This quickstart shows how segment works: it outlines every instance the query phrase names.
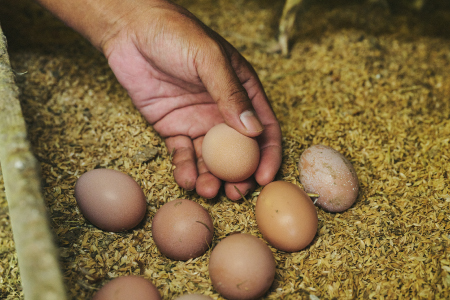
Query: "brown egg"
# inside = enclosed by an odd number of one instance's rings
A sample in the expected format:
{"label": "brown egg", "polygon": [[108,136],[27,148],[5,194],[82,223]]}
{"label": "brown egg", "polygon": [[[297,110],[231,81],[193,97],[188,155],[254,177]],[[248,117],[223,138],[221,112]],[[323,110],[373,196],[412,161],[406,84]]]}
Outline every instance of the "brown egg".
{"label": "brown egg", "polygon": [[92,300],[127,300],[131,299],[136,300],[162,300],[159,292],[152,282],[142,277],[135,276],[125,276],[116,278],[112,280],[103,286],[94,296]]}
{"label": "brown egg", "polygon": [[212,174],[221,179],[228,182],[239,182],[244,180],[253,175],[257,168],[259,163],[260,155],[259,145],[255,139],[243,135],[234,129],[223,123],[215,126],[207,132],[202,143],[202,156],[208,169]]}
{"label": "brown egg", "polygon": [[276,266],[272,252],[265,242],[253,235],[241,233],[237,233],[229,236],[220,241],[212,251],[209,262],[209,272],[212,283],[215,289],[224,297],[228,299],[256,299],[262,296],[270,287],[274,279]]}
{"label": "brown egg", "polygon": [[317,205],[330,212],[341,212],[351,207],[358,197],[359,183],[357,175],[352,165],[342,154],[330,147],[322,145],[314,145],[305,150],[302,154],[299,163],[300,180],[306,192],[320,195],[316,202]]}
{"label": "brown egg", "polygon": [[214,299],[210,297],[205,295],[197,294],[190,294],[186,295],[183,295],[175,299],[178,300],[210,300]]}
{"label": "brown egg", "polygon": [[147,205],[145,196],[142,190],[135,180],[126,174],[110,169],[94,169],[80,176],[75,185],[75,197],[82,213],[92,224],[103,230],[117,232],[127,230],[132,228],[139,224],[145,215]]}
{"label": "brown egg", "polygon": [[256,220],[259,229],[263,236],[271,245],[280,250],[288,252],[293,252],[301,250],[308,246],[314,238],[316,234],[318,226],[318,218],[316,209],[311,199],[301,188],[294,184],[282,181],[274,181],[265,186],[258,197],[255,209]]}
{"label": "brown egg", "polygon": [[177,199],[164,204],[157,212],[154,217],[152,223],[152,233],[154,241],[161,253],[170,258],[176,260],[186,260],[197,257],[205,253],[209,248],[212,241],[214,230],[212,218],[207,211],[199,204],[193,201],[184,199]]}

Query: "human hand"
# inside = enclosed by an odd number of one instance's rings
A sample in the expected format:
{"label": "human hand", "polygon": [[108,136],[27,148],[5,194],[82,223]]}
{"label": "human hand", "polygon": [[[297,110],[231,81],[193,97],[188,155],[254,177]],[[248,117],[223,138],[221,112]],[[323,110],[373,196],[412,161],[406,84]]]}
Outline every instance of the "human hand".
{"label": "human hand", "polygon": [[134,103],[143,115],[165,139],[169,151],[175,150],[173,160],[175,166],[174,177],[179,185],[188,190],[196,189],[198,194],[210,199],[217,194],[221,184],[220,180],[208,172],[202,158],[201,149],[202,140],[207,131],[216,124],[224,122],[245,135],[257,138],[261,151],[260,164],[253,177],[238,183],[225,183],[225,194],[234,201],[241,197],[234,187],[238,188],[244,195],[255,187],[256,181],[263,186],[272,181],[281,163],[281,131],[258,77],[249,63],[227,42],[185,9],[167,0],[98,0],[36,0],[41,4],[83,35],[107,57],[109,64],[119,81],[128,92]]}
{"label": "human hand", "polygon": [[216,33],[207,27],[185,9],[165,1],[159,1],[157,6],[141,6],[125,15],[119,22],[120,26],[111,29],[110,37],[104,40],[101,48],[118,80],[127,91],[138,109],[160,135],[164,137],[169,151],[174,150],[173,162],[176,167],[174,171],[174,178],[181,187],[188,190],[196,189],[199,195],[208,198],[216,197],[222,182],[209,172],[202,159],[201,147],[204,135],[214,125],[224,122],[247,136],[256,137],[261,149],[260,163],[253,177],[238,183],[224,183],[225,193],[232,201],[241,198],[235,186],[244,194],[255,188],[255,179],[259,184],[264,185],[272,181],[281,164],[281,130],[254,69],[232,46]]}

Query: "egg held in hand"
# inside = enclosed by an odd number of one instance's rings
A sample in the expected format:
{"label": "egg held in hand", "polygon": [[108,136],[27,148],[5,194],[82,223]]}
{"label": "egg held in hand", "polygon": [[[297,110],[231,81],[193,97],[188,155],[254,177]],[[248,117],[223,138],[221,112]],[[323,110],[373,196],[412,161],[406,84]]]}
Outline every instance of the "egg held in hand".
{"label": "egg held in hand", "polygon": [[252,235],[243,233],[235,233],[221,240],[213,250],[210,257],[209,264],[209,272],[212,283],[215,289],[224,297],[228,299],[238,299],[242,300],[249,299],[257,299],[263,295],[270,287],[274,279],[276,264],[271,250],[264,241]]}
{"label": "egg held in hand", "polygon": [[152,234],[155,244],[162,254],[174,260],[186,260],[202,255],[209,249],[214,233],[213,221],[207,210],[197,203],[193,201],[185,199],[177,199],[164,204],[156,213],[152,222]]}
{"label": "egg held in hand", "polygon": [[133,178],[128,175],[116,170],[108,169],[95,169],[85,173],[78,178],[75,187],[75,197],[81,212],[92,224],[103,230],[107,231],[118,232],[131,229],[140,223],[144,217],[146,212],[146,198],[141,188]]}
{"label": "egg held in hand", "polygon": [[202,143],[202,157],[209,171],[218,178],[228,182],[240,182],[252,176],[256,170],[258,166],[260,158],[260,150],[256,139],[244,135],[225,124],[221,123],[210,129],[205,136]]}
{"label": "egg held in hand", "polygon": [[295,252],[303,249],[311,243],[317,233],[318,223],[318,218],[316,208],[308,195],[298,186],[292,183],[281,181],[275,181],[266,185],[260,193],[257,200],[255,210],[255,214],[258,227],[264,238],[274,247],[280,250],[288,252]]}
{"label": "egg held in hand", "polygon": [[302,154],[298,165],[300,176],[300,180],[306,192],[311,193],[319,194],[316,204],[325,210],[331,212],[342,212],[351,207],[357,199],[359,188],[359,181],[355,170],[352,164],[341,153],[330,147],[322,145],[314,145],[305,150]]}

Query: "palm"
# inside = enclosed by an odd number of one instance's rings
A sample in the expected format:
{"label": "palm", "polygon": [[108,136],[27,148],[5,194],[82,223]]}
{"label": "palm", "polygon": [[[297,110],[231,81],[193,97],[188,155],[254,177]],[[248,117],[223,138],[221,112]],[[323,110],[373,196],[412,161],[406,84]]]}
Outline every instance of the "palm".
{"label": "palm", "polygon": [[[272,112],[256,75],[247,62],[227,43],[213,32],[199,26],[196,19],[186,18],[173,18],[167,26],[155,28],[150,26],[142,39],[142,29],[140,35],[122,31],[116,36],[105,52],[111,67],[120,83],[126,88],[135,105],[143,115],[166,140],[166,144],[170,151],[175,148],[174,163],[177,167],[174,173],[175,178],[179,185],[187,189],[196,188],[199,194],[206,197],[214,197],[222,183],[208,172],[201,157],[201,145],[203,137],[210,128],[225,121],[224,117],[233,113],[227,110],[227,105],[222,104],[222,110],[218,105],[218,98],[224,97],[222,75],[218,72],[217,79],[213,78],[217,61],[209,58],[208,53],[204,54],[205,41],[213,36],[225,53],[225,58],[232,69],[227,71],[236,75],[243,86],[235,93],[245,93],[251,100],[266,129],[259,138],[261,148],[279,147],[279,126]],[[255,186],[254,178],[241,183],[233,183],[244,193]],[[225,188],[228,198],[237,199],[241,197],[229,184]],[[134,21],[138,29],[143,26],[138,21]]]}
{"label": "palm", "polygon": [[[205,134],[214,125],[223,121],[216,104],[204,87],[194,74],[191,79],[178,77],[149,63],[146,59],[138,54],[138,50],[135,48],[125,54],[119,53],[113,53],[109,59],[110,64],[120,82],[127,90],[135,105],[143,115],[163,137],[171,137],[181,135],[194,139]],[[115,61],[115,55],[122,58],[127,57],[127,61]],[[135,50],[136,55],[129,55]]]}

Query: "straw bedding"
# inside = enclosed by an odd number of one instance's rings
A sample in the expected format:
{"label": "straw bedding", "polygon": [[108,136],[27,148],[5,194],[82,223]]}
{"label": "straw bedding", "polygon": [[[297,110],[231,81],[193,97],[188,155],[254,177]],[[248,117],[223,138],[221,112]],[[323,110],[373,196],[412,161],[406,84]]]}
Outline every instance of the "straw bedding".
{"label": "straw bedding", "polygon": [[[319,228],[316,237],[308,248],[296,253],[285,253],[272,248],[277,264],[276,279],[265,299],[450,299],[450,75],[450,43],[449,36],[450,13],[446,5],[419,13],[406,10],[394,14],[382,5],[356,1],[317,1],[299,13],[289,58],[268,51],[276,37],[276,29],[283,3],[268,1],[177,1],[230,41],[252,63],[259,75],[282,127],[283,139],[283,164],[276,178],[300,185],[297,164],[302,151],[314,144],[325,144],[341,152],[352,162],[360,180],[360,194],[354,206],[343,213],[328,213],[318,208]],[[178,187],[172,176],[174,168],[164,142],[133,106],[126,93],[115,79],[104,58],[86,42],[40,9],[20,0],[3,8],[0,18],[9,42],[11,60],[21,94],[20,98],[34,152],[41,164],[43,189],[60,255],[67,290],[70,299],[88,299],[111,278],[128,274],[136,274],[151,279],[166,300],[181,294],[199,292],[222,300],[211,285],[208,273],[209,251],[201,257],[184,262],[173,261],[161,255],[152,241],[151,220],[158,208],[168,201],[179,198],[194,199],[209,211],[214,221],[215,235],[212,247],[231,232],[240,231],[260,236],[255,220],[254,206],[261,187],[248,196],[247,201],[231,202],[221,193],[214,199],[208,200]],[[145,219],[136,229],[121,234],[104,232],[87,223],[77,208],[73,189],[77,178],[86,171],[99,167],[116,169],[131,175],[142,187],[147,197],[148,209]],[[4,192],[0,172],[0,299],[23,298]]]}

